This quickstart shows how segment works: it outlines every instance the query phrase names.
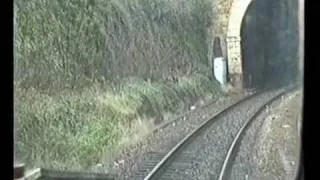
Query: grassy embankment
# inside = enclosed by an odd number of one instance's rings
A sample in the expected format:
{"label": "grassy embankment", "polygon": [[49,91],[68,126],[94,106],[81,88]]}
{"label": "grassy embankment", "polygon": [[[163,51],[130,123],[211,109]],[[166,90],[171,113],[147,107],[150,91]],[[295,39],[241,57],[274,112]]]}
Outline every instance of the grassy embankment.
{"label": "grassy embankment", "polygon": [[216,82],[211,79],[211,72],[208,57],[208,48],[211,41],[208,35],[213,17],[211,0],[164,0],[160,1],[146,0],[70,0],[66,1],[34,0],[20,0],[16,2],[17,8],[17,34],[15,42],[17,59],[15,63],[15,106],[18,122],[16,148],[16,156],[31,166],[52,167],[58,169],[80,169],[100,162],[109,158],[113,152],[130,144],[141,135],[149,131],[153,125],[154,121],[161,122],[165,114],[179,113],[180,105],[185,105],[200,97],[217,97],[220,93]]}

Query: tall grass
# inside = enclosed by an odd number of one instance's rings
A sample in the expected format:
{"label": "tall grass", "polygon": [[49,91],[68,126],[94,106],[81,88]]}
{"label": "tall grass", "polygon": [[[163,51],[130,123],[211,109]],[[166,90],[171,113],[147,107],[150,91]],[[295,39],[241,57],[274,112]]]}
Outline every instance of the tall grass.
{"label": "tall grass", "polygon": [[122,147],[125,139],[132,138],[139,130],[145,133],[153,126],[154,121],[162,121],[164,112],[181,113],[177,111],[180,104],[192,101],[200,97],[217,95],[219,91],[216,82],[212,81],[208,57],[212,33],[214,14],[211,0],[67,0],[16,0],[17,24],[15,39],[16,56],[15,61],[15,106],[18,123],[15,145],[16,149],[16,156],[28,163],[30,167],[39,166],[67,169],[83,168],[101,162],[108,153]]}
{"label": "tall grass", "polygon": [[193,98],[216,96],[219,91],[211,81],[202,75],[187,77],[181,77],[177,84],[128,82],[122,86],[121,93],[117,93],[103,90],[98,87],[85,88],[82,92],[74,92],[66,90],[56,95],[48,95],[40,92],[33,88],[26,90],[20,88],[15,91],[16,100],[17,116],[19,120],[19,125],[17,128],[16,154],[18,158],[24,160],[30,166],[40,166],[49,168],[68,169],[82,169],[95,164],[100,163],[105,160],[104,156],[129,144],[123,144],[123,140],[130,138],[132,142],[136,133],[142,135],[149,132],[152,128],[154,123],[151,119],[157,121],[163,119],[163,113],[166,112],[178,113],[179,105],[184,103]]}
{"label": "tall grass", "polygon": [[17,4],[18,8],[18,33],[20,38],[18,42],[18,55],[16,76],[22,87],[30,86],[55,91],[65,88],[76,88],[87,85],[94,80],[113,82],[117,82],[123,77],[133,76],[154,81],[184,74],[188,75],[197,72],[205,73],[209,72],[207,53],[207,30],[212,23],[211,0],[162,0],[158,1],[146,0],[98,0],[94,1],[88,0],[53,1],[45,0],[18,0]]}

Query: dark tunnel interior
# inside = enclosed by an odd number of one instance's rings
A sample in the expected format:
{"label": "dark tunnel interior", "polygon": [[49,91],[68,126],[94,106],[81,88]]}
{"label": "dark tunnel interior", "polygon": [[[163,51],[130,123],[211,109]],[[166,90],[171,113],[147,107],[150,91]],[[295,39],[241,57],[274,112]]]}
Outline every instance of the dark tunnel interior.
{"label": "dark tunnel interior", "polygon": [[248,8],[243,20],[241,28],[241,47],[243,63],[242,62],[245,88],[261,88],[273,85],[284,85],[292,82],[297,78],[298,64],[298,5],[296,1],[286,0],[253,0],[253,1]]}

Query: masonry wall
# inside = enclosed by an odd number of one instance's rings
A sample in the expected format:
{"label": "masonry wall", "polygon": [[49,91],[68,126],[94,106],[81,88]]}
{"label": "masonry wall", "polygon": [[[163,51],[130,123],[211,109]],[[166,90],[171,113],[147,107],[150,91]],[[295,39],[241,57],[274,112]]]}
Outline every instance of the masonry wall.
{"label": "masonry wall", "polygon": [[208,54],[208,58],[210,61],[210,65],[212,68],[212,61],[215,56],[216,56],[213,51],[214,38],[216,37],[220,37],[221,41],[221,43],[222,53],[225,58],[227,55],[227,48],[226,40],[228,25],[230,10],[233,0],[213,0],[212,3],[212,7],[215,19],[212,19],[212,25],[208,30],[208,43],[207,41],[209,48]]}
{"label": "masonry wall", "polygon": [[[283,81],[289,81],[294,78],[297,67],[298,47],[298,18],[297,14],[298,10],[298,0],[270,0],[266,1],[262,0],[254,0],[251,4],[251,0],[218,0],[213,2],[213,7],[216,19],[213,19],[213,24],[209,31],[208,41],[209,47],[208,57],[212,60],[215,54],[211,51],[214,37],[218,35],[222,39],[221,43],[224,57],[228,57],[228,71],[229,79],[235,87],[235,81],[242,81],[247,85],[265,86],[267,84],[276,80]],[[231,43],[225,42],[228,36]],[[249,4],[249,9],[244,8]],[[234,17],[229,16],[232,12]],[[229,22],[230,18],[233,22]]]}

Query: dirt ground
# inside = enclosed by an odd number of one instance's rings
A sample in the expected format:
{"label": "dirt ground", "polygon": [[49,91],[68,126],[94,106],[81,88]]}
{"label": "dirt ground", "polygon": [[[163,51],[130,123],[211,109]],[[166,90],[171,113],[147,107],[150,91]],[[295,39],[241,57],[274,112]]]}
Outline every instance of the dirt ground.
{"label": "dirt ground", "polygon": [[299,163],[300,143],[300,139],[298,127],[298,122],[302,120],[299,117],[301,109],[301,104],[302,100],[301,98],[302,92],[299,90],[282,97],[281,99],[275,102],[264,112],[258,117],[263,119],[263,123],[257,137],[254,148],[253,159],[254,177],[260,177],[258,179],[287,180],[285,179],[291,180],[295,178]]}

